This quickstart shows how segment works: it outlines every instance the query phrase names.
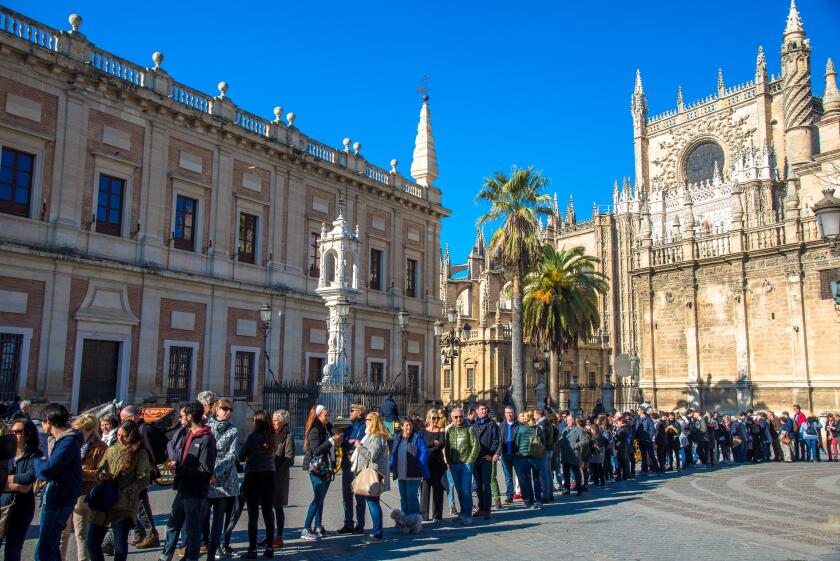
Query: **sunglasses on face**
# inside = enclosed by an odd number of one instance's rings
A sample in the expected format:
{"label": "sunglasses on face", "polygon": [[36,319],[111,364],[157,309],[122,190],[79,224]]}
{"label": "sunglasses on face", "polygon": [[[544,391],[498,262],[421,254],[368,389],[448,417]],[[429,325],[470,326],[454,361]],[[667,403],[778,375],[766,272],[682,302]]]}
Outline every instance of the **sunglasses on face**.
{"label": "sunglasses on face", "polygon": [[227,406],[222,406],[217,409],[220,409],[222,411],[229,412],[233,409],[232,408]]}
{"label": "sunglasses on face", "polygon": [[18,430],[12,430],[11,432],[15,435],[23,435],[24,433],[25,432],[21,429],[16,429]]}
{"label": "sunglasses on face", "polygon": [[440,417],[436,416],[431,417],[432,420],[439,420]]}
{"label": "sunglasses on face", "polygon": [[365,418],[365,419],[366,422],[370,422],[374,419],[370,418]]}
{"label": "sunglasses on face", "polygon": [[462,418],[462,415],[453,415],[452,418],[455,419]]}

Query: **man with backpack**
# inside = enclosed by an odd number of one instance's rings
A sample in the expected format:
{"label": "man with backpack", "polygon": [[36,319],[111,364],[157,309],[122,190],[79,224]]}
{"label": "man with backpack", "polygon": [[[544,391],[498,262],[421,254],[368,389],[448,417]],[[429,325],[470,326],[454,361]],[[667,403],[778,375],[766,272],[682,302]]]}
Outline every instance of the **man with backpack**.
{"label": "man with backpack", "polygon": [[[131,420],[137,424],[140,432],[142,445],[150,454],[153,466],[152,472],[149,484],[159,477],[158,464],[166,462],[166,445],[168,440],[164,432],[153,425],[144,422],[142,415],[135,406],[130,405],[123,408],[120,413],[120,421]],[[135,538],[133,545],[139,549],[156,548],[160,546],[159,535],[154,524],[154,517],[149,498],[148,487],[140,493],[139,499],[140,503],[135,531]]]}
{"label": "man with backpack", "polygon": [[546,417],[542,408],[534,408],[535,429],[540,433],[545,444],[545,453],[543,457],[540,461],[540,486],[542,499],[542,503],[554,501],[554,492],[551,467],[552,460],[556,439],[556,431],[553,426]]}
{"label": "man with backpack", "polygon": [[486,520],[490,518],[492,501],[491,482],[492,473],[499,458],[501,441],[499,426],[488,417],[488,409],[485,403],[480,403],[477,408],[477,417],[475,422],[472,426],[475,430],[479,446],[479,450],[473,471],[476,487],[476,493],[478,500],[478,508],[472,515],[481,517]]}

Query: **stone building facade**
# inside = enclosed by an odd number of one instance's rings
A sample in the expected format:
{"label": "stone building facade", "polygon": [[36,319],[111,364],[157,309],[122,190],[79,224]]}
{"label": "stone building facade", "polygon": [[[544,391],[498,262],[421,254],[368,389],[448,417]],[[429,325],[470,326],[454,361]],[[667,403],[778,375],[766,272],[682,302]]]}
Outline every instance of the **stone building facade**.
{"label": "stone building facade", "polygon": [[[823,98],[813,92],[809,41],[796,5],[792,2],[782,37],[780,76],[768,75],[765,53],[759,46],[754,79],[729,88],[719,70],[715,94],[688,104],[678,90],[676,108],[650,118],[641,76],[638,72],[630,104],[634,134],[635,178],[615,183],[611,208],[593,206],[592,220],[577,222],[571,200],[564,218],[557,205],[543,232],[544,239],[558,246],[581,245],[601,260],[601,268],[611,281],[610,295],[602,302],[602,324],[595,344],[581,341],[580,350],[560,358],[558,384],[547,392],[562,405],[571,386],[607,387],[620,404],[633,394],[660,407],[718,407],[730,411],[752,408],[787,409],[795,402],[812,411],[840,410],[840,372],[834,363],[839,336],[840,314],[831,297],[829,284],[840,277],[840,257],[820,238],[812,209],[826,188],[840,187],[840,102],[832,60],[825,65]],[[442,270],[442,295],[445,307],[469,300],[472,306],[460,321],[502,327],[510,320],[503,304],[502,273],[494,269],[480,238],[466,266],[453,266],[445,253]],[[509,342],[494,331],[471,333],[455,370],[459,372],[449,387],[444,364],[443,399],[463,399],[482,391],[502,392],[509,383]],[[466,381],[466,366],[472,359],[480,375],[474,391]],[[493,348],[500,358],[474,358],[473,346]],[[536,387],[540,380],[530,361],[526,361],[527,386]],[[464,278],[457,278],[462,269],[470,270]]]}
{"label": "stone building facade", "polygon": [[[318,382],[327,356],[327,310],[317,293],[319,270],[318,237],[344,204],[344,217],[358,228],[362,257],[357,264],[362,281],[348,321],[352,379],[387,383],[396,381],[403,363],[416,382],[418,402],[437,397],[439,358],[433,339],[433,323],[441,314],[438,291],[440,220],[450,213],[441,203],[428,102],[422,104],[411,181],[399,172],[396,159],[387,170],[365,161],[360,144],[347,139],[339,150],[307,137],[294,125],[295,115],[276,107],[271,121],[238,108],[221,82],[218,96],[209,96],[176,82],[161,66],[163,55],[154,53],[154,68],[141,67],[98,48],[80,31],[81,17],[71,16],[71,31],[58,31],[3,8],[0,12],[0,263],[0,399],[18,395],[66,402],[75,411],[110,398],[158,402],[179,401],[206,389],[258,404],[267,374],[264,361],[266,351],[277,380]],[[267,303],[273,311],[266,347],[259,309]],[[409,329],[404,336],[396,322],[399,309],[409,312]]]}

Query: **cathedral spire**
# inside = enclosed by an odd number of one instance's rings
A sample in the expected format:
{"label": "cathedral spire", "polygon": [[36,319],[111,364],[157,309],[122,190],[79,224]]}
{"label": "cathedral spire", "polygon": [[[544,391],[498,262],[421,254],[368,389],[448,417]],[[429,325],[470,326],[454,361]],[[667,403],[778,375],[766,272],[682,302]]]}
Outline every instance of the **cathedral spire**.
{"label": "cathedral spire", "polygon": [[643,135],[646,126],[647,112],[647,107],[646,96],[644,92],[640,71],[638,68],[636,74],[634,92],[631,97],[631,112],[633,116],[634,130],[634,136],[638,136]]}
{"label": "cathedral spire", "polygon": [[636,71],[635,83],[634,94],[643,94],[643,85],[641,76],[639,68]]}
{"label": "cathedral spire", "polygon": [[767,82],[768,77],[767,76],[766,61],[764,52],[762,46],[758,46],[758,52],[756,62],[755,79],[755,83],[762,83]]}
{"label": "cathedral spire", "polygon": [[576,224],[576,219],[573,202],[573,198],[570,193],[569,202],[566,209],[566,215],[565,220],[567,225],[572,225]]}
{"label": "cathedral spire", "polygon": [[678,85],[677,100],[677,108],[679,112],[681,112],[685,109],[682,89],[681,84],[679,87]]}
{"label": "cathedral spire", "polygon": [[718,68],[717,83],[718,97],[722,97],[725,92],[725,85],[723,76],[723,72],[721,67]]}
{"label": "cathedral spire", "polygon": [[438,176],[438,169],[428,101],[429,97],[426,93],[423,98],[416,138],[412,164],[410,170],[411,175],[419,184],[427,187],[432,186],[434,181]]}
{"label": "cathedral spire", "polygon": [[836,81],[836,72],[831,57],[827,61],[825,75],[825,86],[823,100],[823,107],[826,116],[830,114],[832,115],[840,113],[840,93],[837,88]]}
{"label": "cathedral spire", "polygon": [[801,18],[795,3],[795,0],[791,0],[790,8],[784,33],[784,38],[787,39],[789,35],[793,35],[795,34],[804,37],[805,33]]}

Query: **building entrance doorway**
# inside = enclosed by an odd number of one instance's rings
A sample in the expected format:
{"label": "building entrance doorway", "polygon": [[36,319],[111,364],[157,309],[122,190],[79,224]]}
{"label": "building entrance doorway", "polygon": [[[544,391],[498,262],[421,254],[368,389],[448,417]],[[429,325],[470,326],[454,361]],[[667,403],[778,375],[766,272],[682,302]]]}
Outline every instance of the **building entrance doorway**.
{"label": "building entrance doorway", "polygon": [[96,405],[116,399],[120,348],[121,342],[115,341],[85,339],[83,343],[83,350],[80,376],[78,404],[78,411],[82,412]]}

